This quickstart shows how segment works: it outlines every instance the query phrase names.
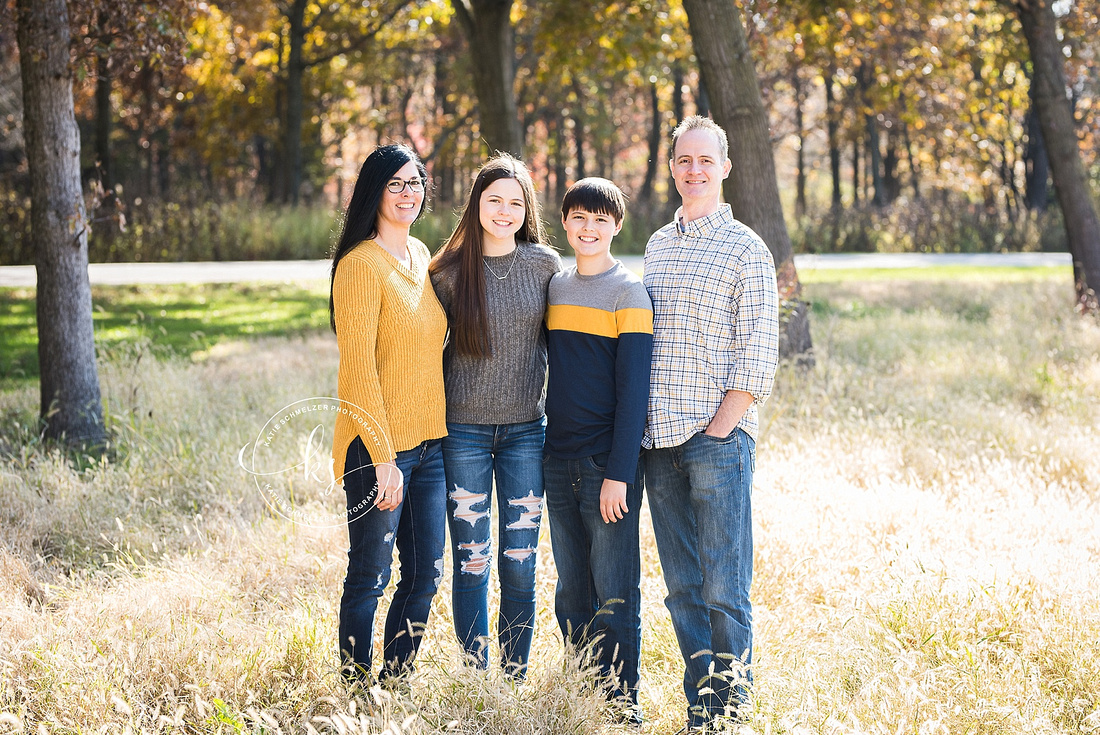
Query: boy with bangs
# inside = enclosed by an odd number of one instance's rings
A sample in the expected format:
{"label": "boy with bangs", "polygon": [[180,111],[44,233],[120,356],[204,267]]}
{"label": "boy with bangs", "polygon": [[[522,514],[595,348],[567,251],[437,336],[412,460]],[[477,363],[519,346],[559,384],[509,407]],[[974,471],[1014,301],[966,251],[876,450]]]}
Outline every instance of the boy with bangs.
{"label": "boy with bangs", "polygon": [[547,312],[549,372],[546,406],[547,426],[544,456],[544,485],[553,552],[559,576],[555,599],[555,613],[565,641],[593,658],[607,678],[608,696],[624,700],[623,720],[638,725],[642,720],[637,700],[641,635],[640,604],[639,512],[642,498],[642,477],[639,459],[649,395],[653,314],[650,299],[641,279],[610,254],[612,239],[620,232],[625,212],[625,197],[615,184],[603,178],[585,178],[569,188],[562,203],[562,221],[569,244],[576,253],[576,266],[555,275],[549,283]]}

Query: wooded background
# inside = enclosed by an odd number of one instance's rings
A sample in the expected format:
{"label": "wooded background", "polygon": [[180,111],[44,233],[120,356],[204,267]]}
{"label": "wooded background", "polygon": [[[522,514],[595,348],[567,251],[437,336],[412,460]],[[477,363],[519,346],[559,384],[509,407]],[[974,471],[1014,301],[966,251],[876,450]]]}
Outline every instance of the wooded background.
{"label": "wooded background", "polygon": [[[451,215],[475,169],[494,150],[525,157],[536,175],[549,222],[569,182],[594,173],[618,181],[631,198],[631,229],[620,235],[616,252],[637,250],[678,204],[665,167],[668,132],[687,112],[710,114],[730,133],[733,171],[723,188],[736,216],[761,234],[776,260],[781,312],[780,355],[813,364],[809,314],[791,254],[796,250],[1070,250],[1079,312],[1100,314],[1100,225],[1095,198],[1100,178],[1096,6],[1069,0],[843,1],[638,0],[634,2],[475,0],[324,2],[297,0],[197,2],[190,0],[6,0],[2,29],[17,28],[16,41],[0,35],[0,99],[8,110],[0,137],[3,262],[36,264],[41,408],[48,435],[96,443],[103,438],[87,261],[324,257],[330,249],[345,191],[365,153],[383,141],[406,140],[430,166],[436,212],[416,232],[434,248],[452,228]],[[1054,190],[1060,216],[1046,216]]]}
{"label": "wooded background", "polygon": [[[315,2],[311,0],[69,1],[76,114],[82,138],[81,168],[93,220],[91,260],[325,256],[332,223],[308,224],[309,211],[287,216],[281,205],[338,208],[365,154],[380,141],[407,140],[421,152],[435,181],[431,207],[442,217],[459,205],[473,173],[493,147],[520,152],[535,170],[550,220],[567,184],[587,174],[611,177],[628,192],[638,234],[622,245],[639,248],[647,231],[669,217],[668,133],[688,112],[709,112],[713,97],[701,82],[686,15],[680,0],[593,2],[582,0]],[[992,0],[829,2],[817,0],[739,2],[769,121],[780,189],[795,251],[1066,249],[1060,219],[1039,217],[1055,201],[1034,103],[1033,64],[1014,4]],[[23,146],[18,57],[10,8],[0,27],[0,178],[2,263],[33,262],[29,231],[29,180]],[[1100,14],[1094,2],[1053,2],[1078,145],[1095,200],[1100,186]],[[282,237],[265,232],[260,245],[249,244],[249,233],[271,229],[272,220]],[[268,225],[248,225],[261,210]],[[119,234],[119,215],[130,226]]]}

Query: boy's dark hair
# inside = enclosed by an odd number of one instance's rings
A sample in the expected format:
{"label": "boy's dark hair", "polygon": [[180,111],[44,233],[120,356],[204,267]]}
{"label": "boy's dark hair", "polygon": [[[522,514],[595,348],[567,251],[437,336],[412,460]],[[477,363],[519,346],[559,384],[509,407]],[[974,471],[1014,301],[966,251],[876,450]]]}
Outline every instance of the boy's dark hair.
{"label": "boy's dark hair", "polygon": [[626,196],[612,181],[598,177],[588,177],[575,182],[565,193],[562,204],[562,214],[564,218],[574,209],[582,209],[589,212],[605,214],[613,217],[616,223],[622,222],[626,209]]}

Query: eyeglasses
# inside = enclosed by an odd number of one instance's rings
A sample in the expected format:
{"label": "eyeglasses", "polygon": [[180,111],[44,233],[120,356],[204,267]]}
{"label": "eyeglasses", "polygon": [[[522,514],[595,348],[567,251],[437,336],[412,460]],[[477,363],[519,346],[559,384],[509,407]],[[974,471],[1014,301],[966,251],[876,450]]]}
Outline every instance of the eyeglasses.
{"label": "eyeglasses", "polygon": [[387,182],[386,187],[389,192],[395,194],[401,194],[407,185],[412,192],[420,192],[424,190],[424,180],[420,178],[415,178],[404,180],[397,178],[393,178]]}

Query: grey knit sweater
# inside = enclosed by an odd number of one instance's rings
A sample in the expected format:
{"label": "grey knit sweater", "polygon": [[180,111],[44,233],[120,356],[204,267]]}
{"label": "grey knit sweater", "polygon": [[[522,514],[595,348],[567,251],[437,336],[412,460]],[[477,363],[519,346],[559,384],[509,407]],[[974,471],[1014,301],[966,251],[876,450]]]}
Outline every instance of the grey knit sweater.
{"label": "grey knit sweater", "polygon": [[[559,255],[549,247],[520,242],[515,253],[483,259],[488,266],[485,270],[486,296],[492,354],[479,358],[458,354],[450,340],[444,350],[444,375],[448,422],[474,424],[502,424],[532,421],[544,415],[547,354],[544,320],[548,285],[551,277],[563,268]],[[432,282],[441,304],[451,321],[456,268],[432,275]],[[508,275],[504,280],[498,280],[489,269],[499,276]]]}

